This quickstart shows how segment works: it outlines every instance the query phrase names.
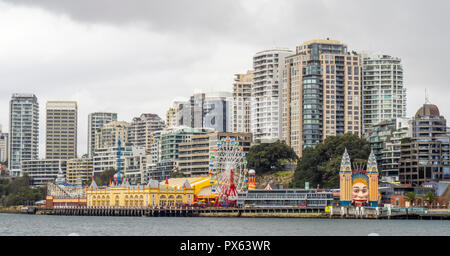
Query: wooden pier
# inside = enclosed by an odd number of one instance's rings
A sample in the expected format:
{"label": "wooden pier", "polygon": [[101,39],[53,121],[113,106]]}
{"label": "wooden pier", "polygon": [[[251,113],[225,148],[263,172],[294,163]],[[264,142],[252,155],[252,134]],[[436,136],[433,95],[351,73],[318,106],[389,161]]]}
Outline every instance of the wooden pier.
{"label": "wooden pier", "polygon": [[415,219],[446,220],[450,220],[450,210],[446,209],[439,210],[437,209],[432,210],[421,208],[397,208],[375,207],[337,207],[337,208],[328,212],[330,218],[360,219]]}
{"label": "wooden pier", "polygon": [[450,211],[446,209],[442,210],[410,209],[397,209],[351,207],[337,207],[328,211],[321,207],[302,208],[274,207],[233,208],[212,207],[208,208],[182,207],[166,207],[168,208],[157,207],[153,208],[137,207],[132,208],[118,207],[60,207],[56,208],[36,208],[21,212],[24,213],[42,215],[92,216],[128,216],[151,217],[272,217],[295,218],[321,218],[344,219],[415,219],[450,220]]}
{"label": "wooden pier", "polygon": [[155,217],[287,217],[291,216],[299,217],[303,216],[308,217],[320,217],[318,216],[326,217],[326,214],[323,208],[277,208],[273,207],[267,208],[224,208],[218,207],[204,208],[186,207],[154,208],[141,208],[137,207],[133,208],[115,207],[98,207],[94,208],[88,207],[65,207],[63,208],[37,208],[34,214],[41,215],[58,215],[81,216],[132,216]]}

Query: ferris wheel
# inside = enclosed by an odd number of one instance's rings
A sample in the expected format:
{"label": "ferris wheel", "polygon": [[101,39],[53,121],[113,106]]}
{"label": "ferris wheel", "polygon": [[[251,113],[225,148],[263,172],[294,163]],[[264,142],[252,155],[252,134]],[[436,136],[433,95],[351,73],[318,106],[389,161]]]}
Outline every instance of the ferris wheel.
{"label": "ferris wheel", "polygon": [[238,192],[243,191],[247,189],[248,175],[247,169],[245,167],[247,163],[245,159],[245,153],[242,146],[232,137],[226,137],[217,142],[217,144],[212,150],[210,156],[209,173],[212,186],[212,192],[217,195],[215,204],[227,205],[231,206],[235,204]]}

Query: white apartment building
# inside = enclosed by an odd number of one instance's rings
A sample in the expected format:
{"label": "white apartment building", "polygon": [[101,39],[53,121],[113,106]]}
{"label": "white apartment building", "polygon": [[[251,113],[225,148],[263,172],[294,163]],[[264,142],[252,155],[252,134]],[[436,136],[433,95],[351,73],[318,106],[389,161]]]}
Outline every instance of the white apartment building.
{"label": "white apartment building", "polygon": [[188,101],[183,102],[179,102],[177,106],[178,110],[176,115],[177,121],[177,126],[184,126],[192,128],[210,128],[219,132],[227,132],[232,130],[233,114],[232,115],[233,99],[232,92],[209,92],[207,93],[197,93],[190,97]]}
{"label": "white apartment building", "polygon": [[401,152],[401,140],[405,138],[412,138],[412,120],[409,118],[395,118],[394,121],[396,125],[388,142],[386,142],[385,146],[382,151],[381,164],[382,165],[381,172],[382,176],[382,180],[393,182],[394,181],[399,181],[399,163]]}
{"label": "white apartment building", "polygon": [[30,178],[30,185],[35,186],[43,186],[50,182],[54,182],[58,175],[58,172],[61,170],[64,175],[66,174],[66,168],[67,162],[66,160],[50,159],[44,159],[42,160],[23,160],[22,165],[22,170],[23,174],[27,174]]}
{"label": "white apartment building", "polygon": [[21,94],[17,93],[12,95],[10,102],[9,130],[8,165],[11,176],[21,176],[22,161],[27,160],[33,160],[38,159],[39,141],[39,106],[37,98],[34,94]]}
{"label": "white apartment building", "polygon": [[178,113],[180,109],[180,105],[181,106],[185,103],[182,101],[175,101],[172,103],[172,107],[170,107],[166,114],[166,127],[173,127],[178,125]]}
{"label": "white apartment building", "polygon": [[124,170],[124,177],[128,179],[129,183],[132,185],[142,184],[146,184],[145,179],[145,174],[147,163],[146,165],[147,160],[147,156],[144,151],[144,153],[139,152],[138,154],[129,156],[126,156],[124,160],[125,161]]}
{"label": "white apartment building", "polygon": [[256,53],[253,58],[253,81],[251,97],[251,107],[250,111],[251,121],[251,131],[253,134],[253,139],[256,141],[273,141],[281,138],[280,102],[282,78],[282,70],[284,66],[284,57],[294,54],[291,50],[284,48],[274,48],[276,49],[267,50]]}
{"label": "white apartment building", "polygon": [[362,85],[363,131],[367,132],[371,125],[375,125],[385,120],[402,117],[406,116],[406,90],[403,84],[403,70],[400,58],[382,54],[376,54],[362,53]]}
{"label": "white apartment building", "polygon": [[[97,175],[109,168],[113,168],[117,170],[118,166],[118,146],[102,148],[97,148],[94,155],[93,160],[93,169],[94,175]],[[122,143],[120,149],[121,149],[120,164],[122,172],[122,175],[126,175],[125,167],[126,163],[125,159],[128,157],[139,156],[145,156],[145,149],[142,147],[131,146],[131,145],[126,143]]]}
{"label": "white apartment building", "polygon": [[1,125],[0,127],[0,162],[4,162],[8,160],[8,133],[3,133],[1,130]]}
{"label": "white apartment building", "polygon": [[95,147],[95,134],[98,129],[100,129],[106,124],[113,121],[117,121],[117,113],[101,112],[93,112],[95,113],[90,113],[88,116],[88,150],[88,154],[89,158],[92,158],[94,153]]}
{"label": "white apartment building", "polygon": [[[163,131],[156,131],[152,132],[152,141],[150,149],[150,153],[146,155],[146,165],[144,175],[144,183],[147,183],[153,178],[152,175],[157,172],[157,167],[160,160],[160,144],[161,132]],[[173,128],[173,126],[166,128],[168,129]]]}

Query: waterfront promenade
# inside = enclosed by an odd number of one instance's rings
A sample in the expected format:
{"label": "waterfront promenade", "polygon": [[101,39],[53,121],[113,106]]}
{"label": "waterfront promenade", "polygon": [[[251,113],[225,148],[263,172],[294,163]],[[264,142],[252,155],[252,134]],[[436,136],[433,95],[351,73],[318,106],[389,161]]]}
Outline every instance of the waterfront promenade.
{"label": "waterfront promenade", "polygon": [[235,208],[214,207],[206,208],[184,207],[153,208],[143,207],[126,208],[124,207],[98,207],[94,208],[86,207],[62,207],[50,208],[24,207],[19,213],[42,215],[58,215],[81,216],[131,216],[154,217],[235,217],[262,218],[266,217],[293,218],[322,218],[345,219],[431,219],[450,220],[450,210],[444,209],[405,208],[367,207],[338,207],[330,208],[326,211],[320,207],[303,208],[271,207]]}

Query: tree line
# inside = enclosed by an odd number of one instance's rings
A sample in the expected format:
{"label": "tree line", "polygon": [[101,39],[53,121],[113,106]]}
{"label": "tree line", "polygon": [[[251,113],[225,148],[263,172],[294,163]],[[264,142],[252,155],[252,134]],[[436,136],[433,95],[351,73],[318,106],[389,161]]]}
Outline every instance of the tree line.
{"label": "tree line", "polygon": [[46,186],[33,188],[30,185],[30,178],[26,173],[24,176],[11,179],[0,179],[0,202],[1,206],[6,207],[18,205],[28,205],[33,204],[37,201],[44,200],[46,195],[47,190]]}
{"label": "tree line", "polygon": [[274,143],[263,143],[250,147],[247,157],[248,162],[247,167],[255,169],[258,175],[283,170],[282,163],[297,162],[293,180],[290,185],[291,188],[303,188],[306,181],[311,187],[330,188],[339,188],[339,171],[343,153],[346,148],[353,163],[357,163],[363,165],[366,163],[370,153],[370,145],[366,140],[362,139],[355,135],[348,133],[342,136],[329,136],[322,142],[313,147],[304,148],[302,158],[298,157],[291,147],[284,142],[278,141]]}

